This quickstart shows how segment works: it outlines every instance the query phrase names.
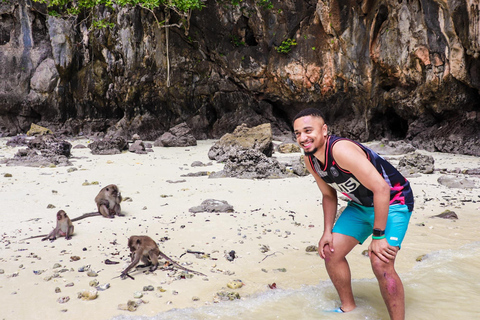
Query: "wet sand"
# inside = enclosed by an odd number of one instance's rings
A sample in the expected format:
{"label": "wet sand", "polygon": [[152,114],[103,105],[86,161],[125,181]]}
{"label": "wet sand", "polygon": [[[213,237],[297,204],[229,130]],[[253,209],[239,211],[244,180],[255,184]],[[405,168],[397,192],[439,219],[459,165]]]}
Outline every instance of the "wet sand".
{"label": "wet sand", "polygon": [[[72,149],[72,167],[37,168],[0,165],[0,223],[2,227],[0,246],[0,294],[1,319],[40,319],[67,316],[71,319],[108,319],[121,314],[152,316],[171,309],[196,307],[218,303],[217,292],[237,292],[244,300],[255,294],[271,290],[268,285],[275,283],[277,288],[294,289],[329,279],[319,255],[304,251],[307,246],[317,244],[323,230],[320,192],[311,176],[276,180],[210,179],[206,176],[186,177],[181,175],[203,171],[220,171],[224,164],[209,160],[207,154],[213,141],[198,141],[198,146],[185,148],[154,148],[154,152],[142,156],[128,152],[111,156],[92,155],[89,149]],[[397,259],[397,270],[400,274],[409,272],[417,263],[418,256],[442,249],[454,249],[476,240],[480,221],[480,200],[477,189],[450,189],[437,183],[440,172],[409,178],[414,190],[416,205],[402,249]],[[183,279],[172,269],[145,274],[143,268],[130,273],[136,280],[116,278],[129,262],[127,240],[130,235],[148,235],[158,242],[161,251],[187,267],[207,275]],[[118,185],[123,196],[122,211],[126,216],[110,219],[94,217],[75,222],[75,234],[70,241],[60,238],[53,242],[24,238],[50,232],[54,227],[55,213],[62,208],[71,218],[96,210],[94,199],[100,188],[112,183]],[[480,158],[419,151],[434,156],[436,169],[479,168]],[[356,247],[349,256],[353,279],[373,278],[368,258],[361,254],[368,246],[368,242]],[[198,206],[206,199],[225,200],[234,207],[234,213],[189,213],[190,208]],[[90,301],[78,299],[78,292],[93,288],[88,284],[96,278],[100,285],[109,283],[111,288],[98,292],[98,298]],[[140,291],[144,302],[135,312],[119,310],[117,305],[128,303]],[[453,221],[430,217],[448,209],[456,212],[460,220]],[[0,140],[0,156],[12,158],[17,148],[5,147],[7,139]],[[227,283],[239,279],[245,284],[241,289],[229,289]],[[95,278],[77,270],[87,267],[98,274]],[[234,250],[237,256],[232,262],[226,259],[225,254]],[[204,162],[205,167],[191,167],[194,161]],[[120,263],[115,265],[104,264],[106,259]],[[204,252],[198,257],[186,250]],[[145,286],[153,286],[154,291],[142,291]],[[88,143],[81,140],[72,141],[72,145]],[[473,180],[480,186],[479,177],[468,176]],[[400,156],[391,156],[394,165]],[[340,200],[339,206],[345,205],[346,201]]]}

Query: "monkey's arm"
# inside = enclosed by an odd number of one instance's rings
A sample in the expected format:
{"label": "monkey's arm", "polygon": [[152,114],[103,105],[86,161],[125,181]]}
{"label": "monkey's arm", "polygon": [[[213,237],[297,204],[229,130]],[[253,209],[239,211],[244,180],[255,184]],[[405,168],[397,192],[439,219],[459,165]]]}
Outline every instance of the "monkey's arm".
{"label": "monkey's arm", "polygon": [[[96,216],[100,216],[101,215],[97,212],[93,212],[89,213],[86,213],[78,217],[71,219],[71,222],[73,222],[84,219],[84,218]],[[72,232],[73,234],[73,231]]]}
{"label": "monkey's arm", "polygon": [[124,278],[127,276],[129,271],[138,264],[142,256],[142,253],[140,252],[135,252],[133,258],[132,256],[132,261],[130,265],[121,273],[121,277]]}

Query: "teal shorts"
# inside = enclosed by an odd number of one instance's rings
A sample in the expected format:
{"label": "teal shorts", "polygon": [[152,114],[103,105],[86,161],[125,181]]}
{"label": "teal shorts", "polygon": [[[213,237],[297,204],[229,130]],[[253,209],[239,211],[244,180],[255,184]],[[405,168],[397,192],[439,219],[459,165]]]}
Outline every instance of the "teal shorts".
{"label": "teal shorts", "polygon": [[[336,222],[332,231],[334,233],[338,233],[353,237],[358,240],[361,245],[373,232],[374,214],[374,208],[360,205],[352,201],[351,200]],[[412,213],[406,205],[390,205],[389,210],[385,233],[388,245],[401,247],[401,245],[408,227],[409,221]]]}

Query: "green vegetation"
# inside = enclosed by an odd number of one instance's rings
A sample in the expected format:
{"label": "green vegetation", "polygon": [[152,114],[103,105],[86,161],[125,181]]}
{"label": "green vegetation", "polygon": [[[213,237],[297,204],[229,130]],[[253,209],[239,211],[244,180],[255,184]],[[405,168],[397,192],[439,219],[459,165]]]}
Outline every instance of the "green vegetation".
{"label": "green vegetation", "polygon": [[297,45],[297,43],[294,39],[290,39],[290,38],[282,42],[282,43],[280,46],[276,47],[275,48],[277,52],[286,54],[290,52],[292,49],[292,47]]}
{"label": "green vegetation", "polygon": [[168,21],[158,21],[154,11],[162,8],[167,11],[171,10],[180,16],[180,23],[174,26],[184,27],[186,35],[188,33],[190,17],[193,10],[200,10],[205,7],[204,1],[200,0],[33,0],[33,1],[46,4],[48,9],[49,15],[65,17],[76,16],[84,12],[87,16],[91,17],[92,23],[92,28],[106,28],[114,25],[105,21],[96,19],[92,13],[94,9],[100,6],[105,6],[114,11],[118,8],[129,6],[138,6],[151,12],[159,24],[169,28]]}

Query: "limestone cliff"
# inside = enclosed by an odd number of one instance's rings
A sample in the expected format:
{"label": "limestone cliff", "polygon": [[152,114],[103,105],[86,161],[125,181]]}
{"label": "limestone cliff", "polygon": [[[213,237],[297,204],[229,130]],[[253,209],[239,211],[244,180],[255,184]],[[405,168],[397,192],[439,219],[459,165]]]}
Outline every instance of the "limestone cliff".
{"label": "limestone cliff", "polygon": [[[115,24],[113,28],[91,30],[89,18],[62,19],[46,15],[46,7],[28,0],[0,2],[0,132],[4,135],[26,132],[32,122],[74,134],[113,131],[126,135],[138,133],[145,139],[153,140],[178,123],[187,122],[197,139],[217,138],[242,123],[252,126],[271,121],[276,136],[289,134],[291,117],[306,106],[315,106],[325,111],[332,132],[363,141],[384,137],[411,140],[415,145],[432,150],[480,155],[480,21],[478,0],[350,0],[272,0],[273,8],[262,6],[257,0],[246,0],[235,6],[229,0],[206,1],[206,8],[193,13],[188,32],[178,27],[164,28],[158,26],[152,13],[138,7],[115,10],[99,7],[94,15]],[[160,9],[154,12],[158,19],[163,20],[165,12]],[[171,24],[177,22],[172,12]]]}

